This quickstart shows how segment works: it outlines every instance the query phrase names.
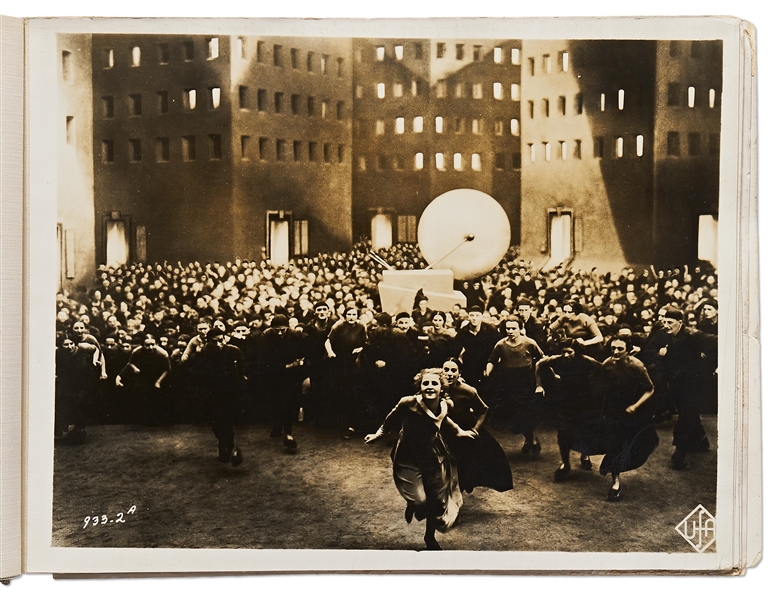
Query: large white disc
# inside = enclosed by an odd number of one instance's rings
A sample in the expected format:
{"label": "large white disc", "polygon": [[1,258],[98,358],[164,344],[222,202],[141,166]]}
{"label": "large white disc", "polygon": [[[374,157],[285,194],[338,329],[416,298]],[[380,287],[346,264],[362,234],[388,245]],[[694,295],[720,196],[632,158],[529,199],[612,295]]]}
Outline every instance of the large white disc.
{"label": "large white disc", "polygon": [[509,218],[503,208],[494,198],[483,192],[471,189],[456,189],[440,195],[427,206],[422,215],[418,227],[418,243],[424,259],[435,268],[453,270],[456,279],[465,280],[476,278],[488,272],[499,263],[509,248],[511,233]]}

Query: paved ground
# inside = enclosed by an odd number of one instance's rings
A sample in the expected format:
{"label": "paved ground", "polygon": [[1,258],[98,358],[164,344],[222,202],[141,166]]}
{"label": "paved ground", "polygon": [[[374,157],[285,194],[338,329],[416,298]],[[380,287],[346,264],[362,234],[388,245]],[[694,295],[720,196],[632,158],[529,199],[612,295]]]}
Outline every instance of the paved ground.
{"label": "paved ground", "polygon": [[[302,423],[295,434],[300,446],[296,454],[285,453],[279,440],[268,438],[269,427],[258,425],[237,428],[237,439],[246,459],[238,469],[218,462],[215,439],[209,428],[184,425],[165,427],[116,426],[89,427],[89,442],[81,446],[60,446],[55,449],[53,546],[100,547],[422,549],[423,523],[404,523],[404,504],[392,482],[388,442],[366,446],[359,440],[344,441],[332,431],[316,430]],[[609,481],[596,472],[579,471],[577,454],[572,454],[574,472],[568,480],[555,484],[553,474],[559,459],[553,430],[540,433],[545,450],[536,458],[521,454],[522,437],[495,432],[511,462],[516,489],[503,493],[481,488],[466,496],[456,527],[438,538],[444,549],[475,550],[651,552],[694,552],[673,528],[699,504],[716,513],[716,452],[688,456],[688,469],[679,473],[669,468],[672,422],[659,425],[660,445],[640,470],[623,475],[624,500],[618,504],[605,502]],[[716,443],[716,416],[703,420],[714,447]],[[97,516],[101,522],[97,526],[83,524],[86,516]],[[601,458],[592,458],[596,468]]]}

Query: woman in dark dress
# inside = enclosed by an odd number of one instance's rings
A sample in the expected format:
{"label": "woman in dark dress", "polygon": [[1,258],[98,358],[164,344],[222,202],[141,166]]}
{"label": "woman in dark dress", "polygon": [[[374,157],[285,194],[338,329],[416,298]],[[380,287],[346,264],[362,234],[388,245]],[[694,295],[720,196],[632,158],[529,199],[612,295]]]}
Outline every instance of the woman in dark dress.
{"label": "woman in dark dress", "polygon": [[500,492],[514,489],[510,465],[502,448],[498,442],[483,426],[489,408],[481,398],[475,388],[465,383],[460,377],[460,363],[455,359],[450,358],[443,363],[443,387],[453,405],[447,415],[462,429],[476,434],[474,438],[460,437],[449,434],[447,430],[443,431],[443,436],[456,461],[460,486],[463,491],[470,492],[477,486],[488,487]]}
{"label": "woman in dark dress", "polygon": [[387,417],[378,431],[365,437],[366,444],[374,442],[389,431],[400,429],[399,439],[392,453],[394,481],[398,491],[406,501],[405,519],[410,523],[413,516],[419,521],[426,519],[425,541],[427,549],[436,550],[442,549],[434,536],[436,531],[446,532],[454,523],[463,500],[458,485],[455,463],[440,432],[441,427],[449,427],[457,436],[475,438],[474,432],[461,430],[448,416],[452,403],[442,395],[442,370],[438,369],[424,369],[415,378],[418,394],[402,398]]}

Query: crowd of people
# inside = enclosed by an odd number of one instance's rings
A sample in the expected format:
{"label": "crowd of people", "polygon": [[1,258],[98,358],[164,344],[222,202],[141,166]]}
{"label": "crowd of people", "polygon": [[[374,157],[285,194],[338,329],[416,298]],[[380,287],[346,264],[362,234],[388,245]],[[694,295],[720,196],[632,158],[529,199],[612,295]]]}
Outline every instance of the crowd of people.
{"label": "crowd of people", "polygon": [[349,438],[378,429],[365,438],[370,443],[392,429],[402,432],[394,454],[394,479],[407,504],[406,520],[426,519],[426,547],[439,548],[433,533],[453,525],[461,493],[483,485],[503,492],[512,488],[511,471],[503,451],[486,427],[524,436],[523,453],[536,455],[543,450],[536,428],[543,422],[557,429],[561,462],[554,479],[563,481],[571,470],[570,450],[579,451],[581,468],[591,469],[590,455],[605,455],[599,471],[612,477],[608,500],[621,498],[620,474],[643,465],[658,442],[653,423],[675,417],[673,469],[687,466],[687,454],[711,449],[699,416],[716,409],[717,329],[718,315],[716,273],[710,265],[662,270],[624,268],[616,274],[563,266],[539,271],[512,249],[490,273],[476,280],[456,283],[467,303],[443,312],[432,310],[420,289],[412,312],[382,313],[378,290],[383,261],[400,270],[426,267],[416,245],[404,244],[377,251],[358,243],[350,252],[296,259],[285,265],[251,261],[142,264],[98,268],[93,289],[57,297],[57,331],[55,439],[62,444],[85,442],[89,423],[208,423],[217,438],[219,460],[237,466],[244,460],[234,436],[234,424],[267,421],[288,452],[298,449],[292,428],[300,419]]}

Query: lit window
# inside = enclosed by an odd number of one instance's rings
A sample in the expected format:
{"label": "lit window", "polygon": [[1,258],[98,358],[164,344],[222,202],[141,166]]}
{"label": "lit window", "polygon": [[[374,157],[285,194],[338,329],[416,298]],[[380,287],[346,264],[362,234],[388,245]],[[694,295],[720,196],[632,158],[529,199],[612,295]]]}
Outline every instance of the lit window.
{"label": "lit window", "polygon": [[383,135],[385,132],[385,121],[382,119],[377,119],[376,122],[376,127],[375,131],[376,135]]}
{"label": "lit window", "polygon": [[395,82],[393,86],[393,93],[394,97],[402,97],[403,95],[403,84],[399,82]]}
{"label": "lit window", "polygon": [[510,122],[510,130],[512,135],[514,136],[518,136],[520,132],[519,129],[519,121],[517,118],[513,118]]}
{"label": "lit window", "polygon": [[624,138],[619,136],[616,140],[616,155],[618,158],[622,158],[624,154]]}
{"label": "lit window", "polygon": [[435,127],[436,133],[443,133],[444,127],[444,121],[443,117],[439,116],[438,115],[435,119]]}
{"label": "lit window", "polygon": [[529,151],[530,158],[531,162],[535,162],[536,158],[535,148],[535,144],[530,143],[528,144],[527,144]]}
{"label": "lit window", "polygon": [[422,132],[423,130],[423,122],[424,120],[422,116],[416,116],[413,120],[413,132],[418,133]]}
{"label": "lit window", "polygon": [[455,96],[456,98],[460,98],[464,97],[465,93],[464,88],[464,83],[460,82],[457,82],[455,86]]}
{"label": "lit window", "polygon": [[606,103],[606,94],[601,92],[600,97],[600,111],[603,112],[605,111]]}
{"label": "lit window", "polygon": [[245,40],[243,37],[238,37],[237,40],[237,53],[241,59],[246,59]]}
{"label": "lit window", "polygon": [[695,104],[695,87],[691,86],[689,87],[688,88],[688,107],[690,108],[694,108]]}
{"label": "lit window", "polygon": [[459,171],[463,169],[462,157],[461,153],[455,153],[453,157],[453,163],[454,169]]}
{"label": "lit window", "polygon": [[219,55],[219,38],[215,37],[208,40],[208,59],[216,59]]}
{"label": "lit window", "polygon": [[445,158],[443,153],[436,153],[435,156],[435,162],[437,170],[441,171],[445,170]]}
{"label": "lit window", "polygon": [[511,51],[511,63],[514,65],[519,65],[520,63],[520,49],[518,48],[512,48]]}
{"label": "lit window", "polygon": [[713,88],[709,89],[709,108],[714,108],[715,106],[716,98],[716,94],[715,90]]}
{"label": "lit window", "polygon": [[437,83],[436,90],[436,94],[437,98],[445,98],[447,95],[447,90],[446,81],[440,81]]}
{"label": "lit window", "polygon": [[637,135],[636,138],[636,155],[640,157],[643,156],[644,146],[644,139],[643,135]]}
{"label": "lit window", "polygon": [[514,101],[519,101],[520,99],[520,88],[519,84],[515,83],[514,83],[512,84],[511,85],[511,100]]}
{"label": "lit window", "polygon": [[411,93],[413,97],[419,96],[418,95],[419,91],[418,84],[417,80],[413,80],[411,84]]}
{"label": "lit window", "polygon": [[503,87],[501,83],[499,82],[494,82],[493,87],[493,95],[494,99],[502,99],[503,97]]}
{"label": "lit window", "polygon": [[139,67],[141,63],[141,51],[139,46],[135,46],[131,48],[131,67]]}
{"label": "lit window", "polygon": [[321,68],[321,74],[323,75],[327,75],[328,73],[328,62],[329,56],[327,55],[322,55],[320,60]]}
{"label": "lit window", "polygon": [[498,136],[499,136],[503,135],[504,131],[504,124],[503,120],[497,118],[494,122],[494,134]]}
{"label": "lit window", "polygon": [[329,112],[330,100],[328,99],[323,99],[321,102],[321,118],[327,118]]}
{"label": "lit window", "polygon": [[563,72],[567,72],[569,69],[569,53],[567,52],[561,52],[561,68]]}
{"label": "lit window", "polygon": [[475,134],[481,134],[482,132],[482,119],[473,119],[472,122],[472,133]]}
{"label": "lit window", "polygon": [[474,83],[472,86],[472,97],[475,99],[482,99],[483,96],[482,83]]}
{"label": "lit window", "polygon": [[184,91],[184,96],[183,100],[184,104],[184,108],[188,110],[195,110],[197,103],[197,94],[195,89],[188,89]]}
{"label": "lit window", "polygon": [[624,107],[625,95],[625,91],[621,88],[618,92],[618,109],[623,111]]}
{"label": "lit window", "polygon": [[474,153],[471,158],[472,170],[477,171],[481,171],[482,167],[481,161],[481,157],[479,153]]}
{"label": "lit window", "polygon": [[494,50],[494,62],[497,63],[501,63],[503,58],[502,53],[502,48],[500,47],[495,47]]}
{"label": "lit window", "polygon": [[362,171],[366,171],[367,169],[366,158],[363,156],[359,156],[357,162],[358,166],[358,170]]}
{"label": "lit window", "polygon": [[395,133],[398,134],[403,134],[405,130],[405,122],[403,117],[397,117],[395,123]]}
{"label": "lit window", "polygon": [[309,221],[305,219],[302,219],[293,221],[294,229],[294,255],[299,256],[306,256],[309,252]]}
{"label": "lit window", "polygon": [[403,45],[398,45],[394,46],[394,55],[395,53],[396,60],[400,61],[403,60],[403,49],[404,49]]}
{"label": "lit window", "polygon": [[385,98],[385,83],[377,83],[377,97],[381,99]]}
{"label": "lit window", "polygon": [[103,52],[103,68],[113,68],[114,64],[114,53],[113,49],[105,49]]}
{"label": "lit window", "polygon": [[543,142],[544,149],[545,161],[550,161],[551,157],[551,144],[548,142]]}
{"label": "lit window", "polygon": [[355,92],[356,98],[360,99],[361,98],[363,97],[363,86],[361,85],[356,85]]}
{"label": "lit window", "polygon": [[560,141],[560,158],[563,160],[567,160],[567,142],[565,141]]}
{"label": "lit window", "polygon": [[415,169],[417,170],[421,170],[423,169],[424,157],[423,153],[417,153],[416,152],[414,161]]}
{"label": "lit window", "polygon": [[376,60],[379,61],[383,61],[385,57],[385,48],[382,46],[378,46],[376,49]]}
{"label": "lit window", "polygon": [[544,54],[542,58],[543,66],[543,71],[548,74],[551,73],[551,62],[550,55],[548,54]]}

